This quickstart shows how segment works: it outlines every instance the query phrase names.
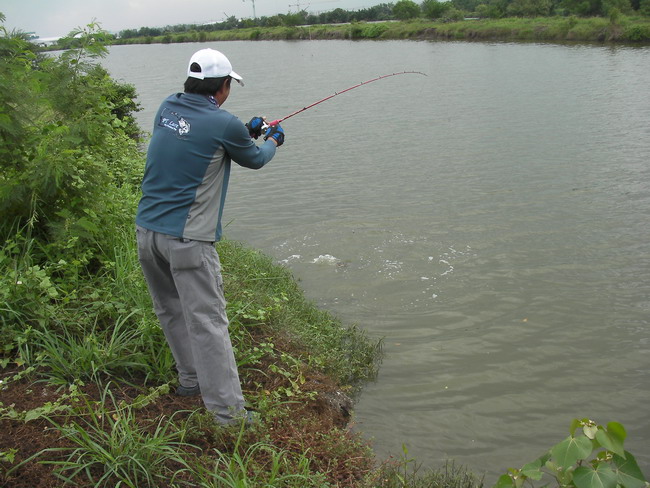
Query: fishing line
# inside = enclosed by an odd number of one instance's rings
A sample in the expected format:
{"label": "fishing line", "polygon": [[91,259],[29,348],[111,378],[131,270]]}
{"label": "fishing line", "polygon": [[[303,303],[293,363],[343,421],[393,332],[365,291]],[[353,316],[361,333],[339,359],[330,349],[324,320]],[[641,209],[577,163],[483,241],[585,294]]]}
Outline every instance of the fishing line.
{"label": "fishing line", "polygon": [[283,121],[307,110],[317,105],[333,98],[344,93],[376,81],[394,76],[408,74],[417,74],[427,76],[425,73],[417,71],[403,71],[400,72],[383,75],[357,84],[335,93],[293,112],[282,118],[274,120],[265,124],[265,126],[274,126],[279,124]]}

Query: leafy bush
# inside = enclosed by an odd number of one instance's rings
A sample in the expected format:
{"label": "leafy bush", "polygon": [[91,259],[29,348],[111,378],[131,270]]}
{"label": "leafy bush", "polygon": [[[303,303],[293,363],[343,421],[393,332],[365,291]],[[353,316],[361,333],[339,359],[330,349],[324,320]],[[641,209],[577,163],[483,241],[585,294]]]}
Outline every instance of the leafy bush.
{"label": "leafy bush", "polygon": [[650,25],[644,27],[640,25],[633,25],[625,28],[624,32],[623,37],[627,40],[635,42],[647,42],[650,38]]}
{"label": "leafy bush", "polygon": [[95,272],[105,259],[100,243],[108,241],[114,229],[132,219],[133,198],[125,198],[122,189],[139,183],[141,166],[136,140],[137,128],[131,114],[140,107],[132,100],[135,93],[132,86],[116,83],[93,60],[106,52],[96,39],[101,32],[95,24],[90,24],[86,30],[70,33],[78,47],[65,52],[58,57],[46,57],[35,53],[31,44],[0,26],[0,49],[4,54],[0,60],[0,238],[8,251],[1,257],[3,268],[20,281],[19,273],[39,266],[48,273],[46,263],[59,263],[49,278],[62,284],[67,282],[61,278],[70,273]]}
{"label": "leafy bush", "polygon": [[379,38],[384,32],[388,30],[388,26],[384,23],[377,24],[370,24],[363,27],[361,36],[368,39]]}
{"label": "leafy bush", "polygon": [[455,22],[464,20],[465,15],[464,12],[455,8],[449,8],[445,13],[443,17],[443,20],[449,22]]}
{"label": "leafy bush", "polygon": [[[587,419],[574,419],[570,428],[570,435],[534,461],[525,465],[520,469],[511,469],[499,479],[493,488],[521,488],[525,483],[534,487],[534,482],[550,476],[556,481],[559,488],[643,488],[649,486],[633,455],[624,449],[624,441],[627,435],[622,424],[610,421],[606,426],[597,425],[594,421]],[[581,432],[576,436],[576,431],[580,428]]]}
{"label": "leafy bush", "polygon": [[370,24],[363,22],[353,22],[350,26],[350,37],[353,39],[373,39],[381,37],[381,35],[390,28],[384,23],[374,23]]}
{"label": "leafy bush", "polygon": [[[96,60],[107,52],[101,40],[106,37],[95,23],[69,34],[71,48],[57,56],[45,56],[34,51],[35,47],[20,34],[0,27],[0,240],[0,359],[13,356],[20,364],[48,360],[49,372],[61,381],[122,371],[148,347],[159,347],[149,333],[119,345],[110,341],[115,331],[138,330],[134,322],[145,324],[143,304],[126,304],[123,289],[117,290],[117,251],[124,246],[119,240],[123,229],[131,229],[144,158],[137,146],[139,130],[131,114],[138,109],[133,86],[114,82]],[[169,366],[162,360],[144,372],[147,376],[160,377],[160,368]]]}
{"label": "leafy bush", "polygon": [[420,6],[411,0],[400,0],[393,6],[393,15],[399,20],[405,20],[417,18],[421,13]]}
{"label": "leafy bush", "polygon": [[437,19],[443,17],[446,11],[453,7],[453,3],[451,1],[445,2],[440,2],[437,0],[424,0],[422,3],[422,9],[424,16],[430,19]]}

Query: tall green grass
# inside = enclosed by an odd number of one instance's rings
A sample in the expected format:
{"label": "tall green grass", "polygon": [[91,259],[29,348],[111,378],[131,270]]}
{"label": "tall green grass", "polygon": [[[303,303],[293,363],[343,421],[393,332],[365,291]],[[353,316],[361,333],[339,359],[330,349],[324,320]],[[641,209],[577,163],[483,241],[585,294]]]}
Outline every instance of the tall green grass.
{"label": "tall green grass", "polygon": [[373,474],[374,479],[369,484],[374,488],[483,488],[483,479],[464,467],[448,461],[443,467],[435,469],[424,469],[413,460],[403,457],[397,463],[384,465],[380,470]]}
{"label": "tall green grass", "polygon": [[72,446],[68,447],[46,449],[39,454],[57,454],[64,459],[41,462],[53,467],[56,476],[67,484],[78,484],[79,477],[85,478],[92,487],[106,487],[153,488],[173,482],[174,478],[188,469],[184,451],[190,448],[199,449],[183,441],[184,430],[178,427],[172,419],[161,417],[152,425],[140,425],[136,417],[136,410],[129,405],[119,404],[110,389],[110,384],[103,389],[100,402],[94,402],[85,397],[74,418],[69,423],[61,424],[51,420],[54,426]]}
{"label": "tall green grass", "polygon": [[322,473],[314,473],[310,468],[309,452],[293,453],[280,449],[268,442],[264,441],[255,442],[246,447],[242,444],[244,429],[241,427],[231,452],[215,451],[215,460],[208,464],[193,464],[192,474],[194,486],[198,488],[270,488],[274,487],[291,488],[301,488],[312,487],[327,488],[331,486]]}
{"label": "tall green grass", "polygon": [[[140,331],[129,323],[130,315],[117,318],[114,325],[103,330],[94,328],[83,334],[76,334],[63,325],[61,330],[53,330],[46,327],[33,328],[29,343],[30,352],[26,351],[24,343],[21,347],[21,356],[28,359],[28,363],[40,365],[43,374],[50,384],[62,385],[71,384],[76,380],[89,381],[99,381],[104,377],[118,376],[125,379],[132,378],[136,372],[142,372],[146,367],[146,359],[142,351],[138,349]],[[38,351],[36,358],[30,357],[34,349]]]}

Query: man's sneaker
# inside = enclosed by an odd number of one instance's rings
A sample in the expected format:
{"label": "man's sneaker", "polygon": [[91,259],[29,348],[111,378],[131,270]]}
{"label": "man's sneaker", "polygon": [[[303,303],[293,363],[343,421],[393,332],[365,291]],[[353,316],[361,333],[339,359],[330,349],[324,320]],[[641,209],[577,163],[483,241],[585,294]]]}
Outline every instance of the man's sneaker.
{"label": "man's sneaker", "polygon": [[215,414],[215,420],[220,424],[226,426],[241,426],[243,422],[243,424],[248,427],[255,425],[260,423],[261,418],[259,412],[249,411],[244,410],[232,416],[228,415],[227,417],[223,416],[224,415]]}
{"label": "man's sneaker", "polygon": [[258,424],[261,422],[261,416],[258,412],[252,411],[247,411],[243,418],[244,422],[247,426],[250,426]]}
{"label": "man's sneaker", "polygon": [[182,385],[179,385],[176,390],[176,395],[180,396],[189,397],[198,396],[200,393],[200,387],[198,384],[192,387],[186,387]]}

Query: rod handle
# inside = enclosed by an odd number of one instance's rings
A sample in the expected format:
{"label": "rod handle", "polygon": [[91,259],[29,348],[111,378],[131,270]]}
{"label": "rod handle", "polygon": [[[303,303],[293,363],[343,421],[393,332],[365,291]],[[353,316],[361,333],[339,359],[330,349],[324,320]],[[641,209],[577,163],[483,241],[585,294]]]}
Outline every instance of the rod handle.
{"label": "rod handle", "polygon": [[261,129],[263,131],[261,132],[266,132],[270,127],[274,126],[279,125],[279,124],[281,120],[279,119],[277,119],[270,122],[264,121],[264,122]]}

